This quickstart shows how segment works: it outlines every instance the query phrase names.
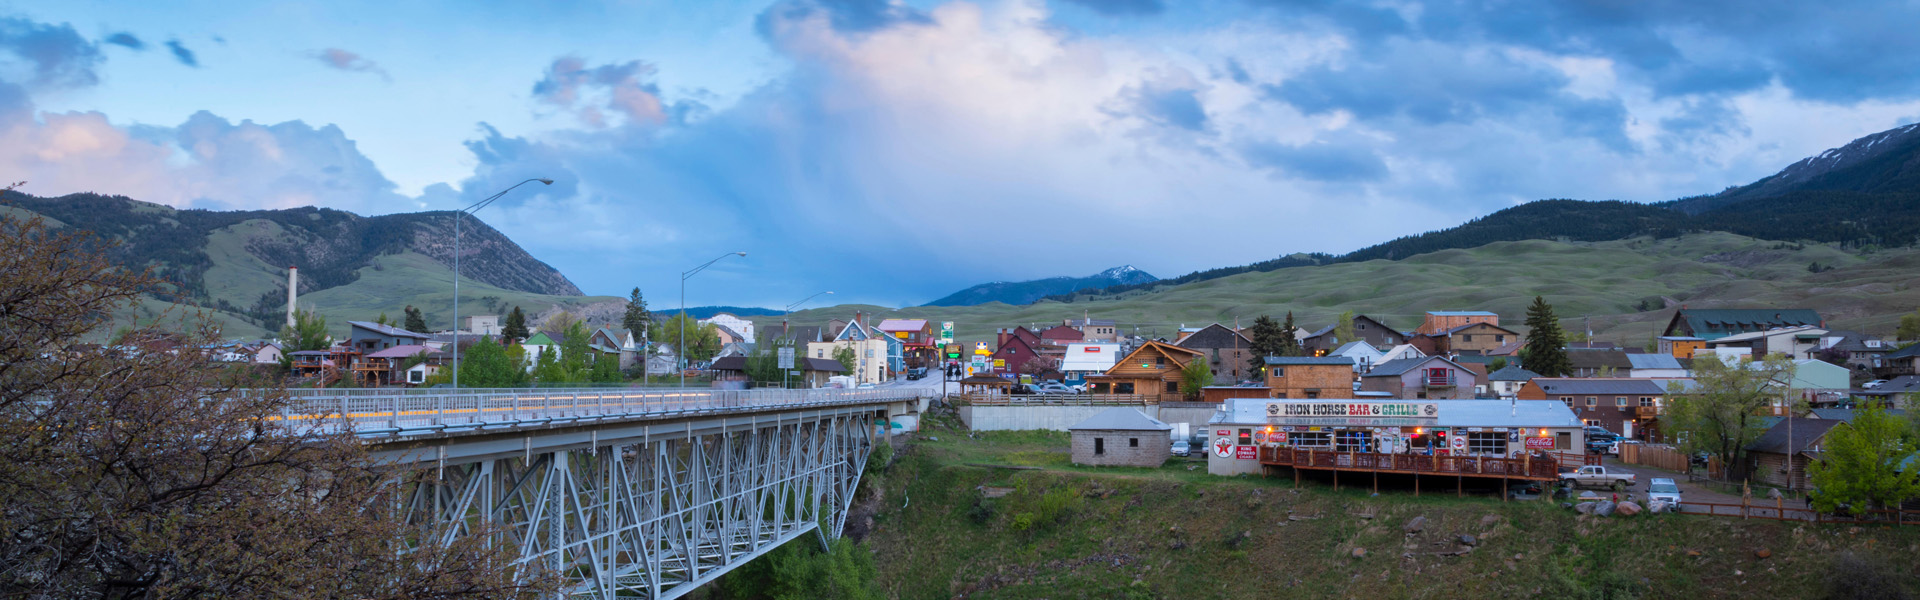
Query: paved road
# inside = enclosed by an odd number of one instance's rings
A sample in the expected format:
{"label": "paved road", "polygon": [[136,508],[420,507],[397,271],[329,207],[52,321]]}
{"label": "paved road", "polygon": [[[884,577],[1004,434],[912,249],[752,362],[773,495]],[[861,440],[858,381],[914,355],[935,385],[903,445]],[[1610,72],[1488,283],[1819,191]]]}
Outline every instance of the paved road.
{"label": "paved road", "polygon": [[[1700,503],[1740,505],[1743,499],[1738,495],[1720,492],[1701,483],[1689,481],[1688,475],[1639,465],[1633,465],[1620,462],[1614,457],[1608,456],[1604,463],[1607,469],[1635,473],[1637,485],[1629,491],[1637,498],[1644,498],[1648,482],[1653,478],[1673,478],[1682,491],[1683,504]],[[1787,498],[1780,503],[1791,518],[1811,519],[1812,515],[1806,508],[1806,500],[1798,498]],[[1775,505],[1774,501],[1765,497],[1766,487],[1757,485],[1754,489],[1755,497],[1748,501],[1753,507],[1772,509]],[[1739,509],[1720,508],[1724,515]]]}

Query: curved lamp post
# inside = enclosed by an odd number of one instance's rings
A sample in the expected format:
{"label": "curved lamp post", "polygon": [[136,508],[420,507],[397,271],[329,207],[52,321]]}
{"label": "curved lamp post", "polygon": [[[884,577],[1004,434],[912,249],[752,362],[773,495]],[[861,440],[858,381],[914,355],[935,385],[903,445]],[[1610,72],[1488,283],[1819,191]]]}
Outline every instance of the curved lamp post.
{"label": "curved lamp post", "polygon": [[685,322],[687,318],[686,312],[685,289],[687,279],[709,267],[716,262],[729,256],[736,256],[745,257],[747,252],[741,251],[724,254],[699,266],[682,273],[680,296],[681,309],[679,327],[679,346],[676,350],[680,374],[680,387],[685,388],[686,370],[688,364],[685,343]]}
{"label": "curved lamp post", "polygon": [[459,305],[460,251],[461,223],[468,215],[489,205],[517,187],[537,181],[545,185],[551,185],[554,180],[545,178],[532,178],[520,182],[456,212],[455,216],[454,265],[453,287],[454,291],[453,312],[453,332],[454,330],[452,365],[453,374],[451,380],[454,390],[459,388]]}

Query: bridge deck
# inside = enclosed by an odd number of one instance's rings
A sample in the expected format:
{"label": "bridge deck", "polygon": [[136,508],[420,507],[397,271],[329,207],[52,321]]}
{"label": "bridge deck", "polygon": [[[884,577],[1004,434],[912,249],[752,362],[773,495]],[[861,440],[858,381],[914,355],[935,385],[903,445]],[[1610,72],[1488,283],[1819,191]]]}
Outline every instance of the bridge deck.
{"label": "bridge deck", "polygon": [[287,422],[323,428],[349,426],[362,436],[430,435],[450,430],[538,426],[575,421],[623,421],[734,413],[776,412],[851,405],[917,400],[918,390],[851,390],[841,389],[763,390],[629,389],[488,390],[470,389],[424,393],[408,390],[294,390],[290,409],[279,418]]}

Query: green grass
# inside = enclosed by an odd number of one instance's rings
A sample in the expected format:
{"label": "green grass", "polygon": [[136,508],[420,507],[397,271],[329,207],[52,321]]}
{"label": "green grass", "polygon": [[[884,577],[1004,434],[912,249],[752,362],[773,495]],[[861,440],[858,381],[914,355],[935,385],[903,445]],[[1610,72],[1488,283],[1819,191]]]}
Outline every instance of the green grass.
{"label": "green grass", "polygon": [[[404,306],[410,304],[420,308],[429,325],[440,329],[452,323],[452,290],[451,271],[429,257],[413,252],[378,257],[376,265],[359,269],[360,277],[354,283],[302,295],[299,300],[302,307],[310,307],[328,317],[330,330],[341,336],[347,332],[347,320],[372,320],[382,312],[395,319],[401,318]],[[489,297],[499,298],[498,306],[506,308],[490,312],[501,314],[517,304],[531,317],[551,307],[574,308],[594,303],[623,300],[615,297],[591,296],[556,296],[508,290],[463,277],[460,291],[462,315],[490,314],[482,299]]]}
{"label": "green grass", "polygon": [[[1831,555],[1845,549],[1887,558],[1910,572],[1909,555],[1920,548],[1920,529],[1853,528],[1676,515],[1609,519],[1583,518],[1546,501],[1505,503],[1489,498],[1385,491],[1377,497],[1350,487],[1337,492],[1312,480],[1296,491],[1290,478],[1218,477],[1179,461],[1158,469],[1081,467],[1067,464],[1065,433],[999,432],[969,435],[964,431],[930,429],[909,445],[882,481],[884,507],[867,542],[876,554],[881,587],[892,598],[1138,598],[1344,597],[1368,598],[1545,597],[1808,597],[1820,594]],[[1460,533],[1481,537],[1481,545],[1464,556],[1442,556]],[[1427,518],[1426,532],[1407,537],[1401,527],[1416,515]],[[984,500],[980,487],[1012,488],[1005,497]],[[1039,471],[976,467],[969,463],[1042,467]],[[1759,547],[1773,552],[1767,560],[1753,557]]]}
{"label": "green grass", "polygon": [[[1818,244],[1796,245],[1709,232],[1664,240],[1646,238],[1596,243],[1541,241],[1501,242],[1473,249],[1440,251],[1396,261],[1380,260],[1237,275],[1150,292],[1136,292],[1119,299],[1068,303],[1044,302],[1024,306],[918,307],[897,309],[848,304],[797,312],[790,318],[801,323],[825,322],[863,309],[878,318],[918,318],[956,322],[961,341],[990,341],[996,328],[1039,323],[1042,327],[1085,314],[1117,320],[1124,330],[1170,337],[1179,325],[1196,326],[1214,322],[1250,324],[1255,316],[1294,313],[1298,324],[1311,330],[1323,326],[1345,309],[1367,314],[1405,331],[1415,328],[1428,310],[1465,309],[1491,310],[1503,315],[1503,325],[1519,327],[1533,295],[1544,295],[1569,329],[1584,329],[1588,317],[1597,339],[1644,346],[1654,329],[1664,327],[1674,309],[1637,311],[1639,301],[1668,299],[1695,307],[1805,307],[1818,309],[1832,327],[1890,334],[1899,316],[1920,307],[1920,289],[1911,284],[1920,269],[1920,249],[1909,248],[1858,253]],[[1813,261],[1837,268],[1817,274],[1806,271]]]}

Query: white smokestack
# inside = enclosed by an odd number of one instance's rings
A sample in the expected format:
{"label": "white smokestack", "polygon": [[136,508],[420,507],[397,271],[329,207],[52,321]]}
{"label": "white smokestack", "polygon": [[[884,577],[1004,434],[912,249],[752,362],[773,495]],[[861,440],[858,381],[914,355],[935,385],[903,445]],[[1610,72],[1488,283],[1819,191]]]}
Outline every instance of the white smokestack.
{"label": "white smokestack", "polygon": [[295,324],[295,315],[297,303],[298,275],[297,268],[290,266],[288,280],[288,299],[286,321],[287,327],[293,327]]}

